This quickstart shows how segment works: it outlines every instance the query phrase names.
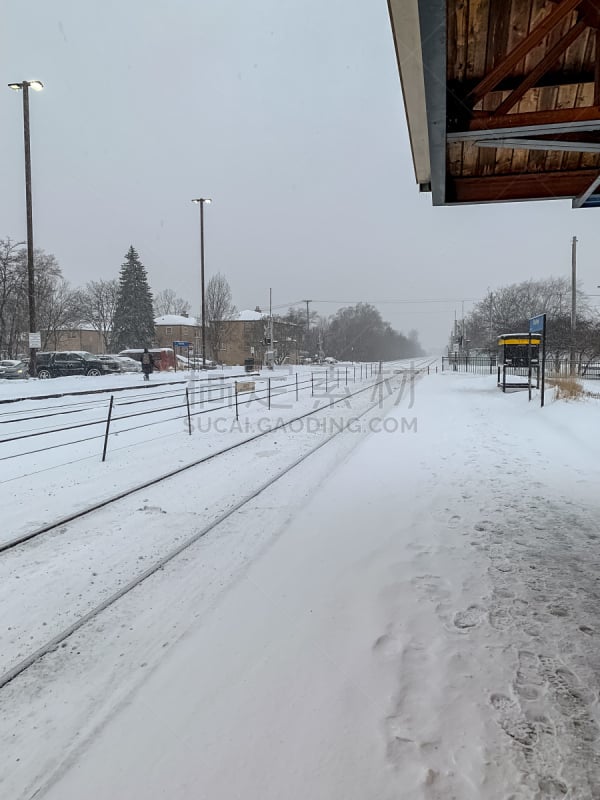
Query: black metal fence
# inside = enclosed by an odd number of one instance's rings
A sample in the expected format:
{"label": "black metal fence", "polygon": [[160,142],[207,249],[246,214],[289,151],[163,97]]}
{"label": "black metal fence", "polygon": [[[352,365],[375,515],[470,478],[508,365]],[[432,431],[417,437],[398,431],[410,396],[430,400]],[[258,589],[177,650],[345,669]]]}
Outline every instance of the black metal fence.
{"label": "black metal fence", "polygon": [[557,360],[546,356],[546,374],[555,377],[564,377],[573,376],[585,380],[600,380],[600,362],[596,361],[593,362],[579,361],[572,362],[565,359]]}
{"label": "black metal fence", "polygon": [[497,360],[495,357],[484,356],[453,355],[442,357],[442,371],[452,371],[467,372],[481,374],[494,374],[496,370]]}
{"label": "black metal fence", "polygon": [[[600,361],[587,362],[583,361],[572,362],[567,359],[556,359],[546,356],[546,375],[550,377],[564,377],[573,376],[585,380],[600,380]],[[453,355],[442,357],[442,371],[452,371],[482,374],[494,374],[500,365],[495,357],[483,356]],[[514,374],[527,376],[527,367],[512,368]]]}

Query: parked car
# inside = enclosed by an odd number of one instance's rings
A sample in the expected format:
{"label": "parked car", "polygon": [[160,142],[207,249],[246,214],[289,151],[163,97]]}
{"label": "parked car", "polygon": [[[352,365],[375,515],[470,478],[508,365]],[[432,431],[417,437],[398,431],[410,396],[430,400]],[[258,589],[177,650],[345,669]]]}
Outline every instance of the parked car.
{"label": "parked car", "polygon": [[[175,365],[175,355],[172,348],[150,348],[149,351],[153,358],[155,371],[170,371],[174,369]],[[129,357],[141,363],[141,359],[144,349],[142,348],[131,348],[120,352],[118,357]]]}
{"label": "parked car", "polygon": [[118,374],[121,370],[118,362],[108,357],[96,356],[84,351],[53,352],[38,352],[37,357],[37,374],[40,379],[71,375],[79,375],[98,376],[106,374]]}
{"label": "parked car", "polygon": [[[196,358],[190,357],[189,360],[186,356],[177,355],[176,358],[177,364],[177,368],[183,370],[193,369],[194,370],[198,370],[203,368],[202,358]],[[206,359],[205,364],[205,369],[217,369],[217,363],[209,359]]]}
{"label": "parked car", "polygon": [[108,359],[116,361],[119,365],[121,373],[138,373],[142,371],[141,364],[135,359],[125,356],[110,354],[108,355],[103,355],[98,357],[104,360]]}
{"label": "parked car", "polygon": [[20,360],[2,360],[0,363],[0,378],[5,379],[27,379],[29,376],[29,365],[26,361]]}

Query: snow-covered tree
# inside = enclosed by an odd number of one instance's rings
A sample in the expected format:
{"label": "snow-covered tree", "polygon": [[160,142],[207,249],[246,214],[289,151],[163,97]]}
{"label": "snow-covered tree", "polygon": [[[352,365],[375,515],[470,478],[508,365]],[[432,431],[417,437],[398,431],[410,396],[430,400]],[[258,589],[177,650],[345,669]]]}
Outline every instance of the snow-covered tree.
{"label": "snow-covered tree", "polygon": [[117,350],[139,347],[148,347],[152,345],[155,336],[154,325],[154,315],[152,294],[147,279],[147,273],[134,247],[130,246],[120,270],[119,283],[114,322],[112,347]]}

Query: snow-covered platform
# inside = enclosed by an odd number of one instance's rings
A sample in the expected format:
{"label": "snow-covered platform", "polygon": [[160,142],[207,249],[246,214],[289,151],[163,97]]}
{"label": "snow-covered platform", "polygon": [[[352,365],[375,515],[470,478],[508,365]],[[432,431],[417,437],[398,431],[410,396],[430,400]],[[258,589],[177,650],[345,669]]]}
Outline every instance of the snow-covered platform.
{"label": "snow-covered platform", "polygon": [[[417,381],[414,392],[389,397],[353,427],[338,436],[174,562],[9,686],[0,694],[0,797],[54,800],[154,799],[343,800],[558,798],[596,798],[600,789],[600,743],[598,650],[600,599],[600,443],[597,401],[553,402],[550,392],[544,410],[524,394],[499,395],[495,377],[434,373]],[[130,509],[134,520],[143,514],[150,535],[170,527],[182,535],[197,526],[208,501],[190,475],[181,482],[180,499],[195,492],[196,504],[175,509],[162,502],[140,501]],[[299,439],[283,437],[257,442],[246,469],[268,471],[282,445],[291,451]],[[32,548],[29,571],[46,580],[43,553]]]}

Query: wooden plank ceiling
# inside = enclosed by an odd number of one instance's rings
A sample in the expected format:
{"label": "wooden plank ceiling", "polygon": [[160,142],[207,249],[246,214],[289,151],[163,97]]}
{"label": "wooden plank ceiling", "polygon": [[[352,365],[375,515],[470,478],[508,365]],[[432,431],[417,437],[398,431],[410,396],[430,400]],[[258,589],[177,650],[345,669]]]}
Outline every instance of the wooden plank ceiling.
{"label": "wooden plank ceiling", "polygon": [[589,199],[599,195],[600,166],[600,0],[447,0],[446,38],[447,44],[447,105],[445,203],[491,202],[543,198],[575,198],[575,205],[595,205]]}

